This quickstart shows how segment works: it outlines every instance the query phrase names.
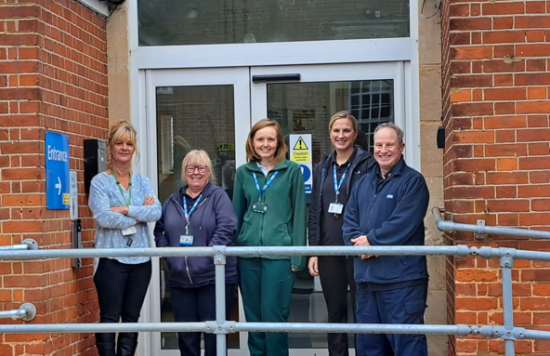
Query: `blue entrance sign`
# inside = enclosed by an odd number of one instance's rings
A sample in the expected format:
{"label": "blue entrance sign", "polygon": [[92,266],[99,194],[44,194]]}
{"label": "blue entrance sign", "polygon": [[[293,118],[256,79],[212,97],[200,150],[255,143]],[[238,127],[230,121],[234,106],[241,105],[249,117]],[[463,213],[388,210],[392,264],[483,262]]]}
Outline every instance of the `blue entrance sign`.
{"label": "blue entrance sign", "polygon": [[60,134],[46,131],[45,136],[46,174],[46,197],[48,209],[69,209],[70,205],[70,192],[69,177],[70,173],[69,144],[69,139],[68,135]]}

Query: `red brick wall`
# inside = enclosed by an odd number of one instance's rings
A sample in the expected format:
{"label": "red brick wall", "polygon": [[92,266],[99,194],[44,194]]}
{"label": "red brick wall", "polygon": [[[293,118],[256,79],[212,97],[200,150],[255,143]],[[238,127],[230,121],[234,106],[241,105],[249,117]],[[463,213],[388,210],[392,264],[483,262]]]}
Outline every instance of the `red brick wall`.
{"label": "red brick wall", "polygon": [[[87,138],[105,138],[107,125],[106,20],[74,0],[0,0],[0,245],[16,244],[27,238],[34,238],[42,249],[71,248],[69,210],[46,210],[44,137],[47,130],[69,135],[70,153],[70,169],[78,171],[79,187],[79,214],[82,219],[84,245],[91,248],[93,240],[93,222],[90,216],[83,184],[83,140]],[[95,290],[92,279],[92,260],[85,259],[83,268],[74,270],[70,259],[59,260],[9,261],[0,262],[0,305],[3,310],[16,309],[24,302],[31,302],[37,307],[38,315],[32,323],[76,323],[97,321],[98,314]],[[38,354],[43,355],[95,355],[94,338],[88,334],[1,334],[0,339],[0,355]]]}
{"label": "red brick wall", "polygon": [[[446,218],[453,214],[455,222],[475,224],[477,219],[484,219],[487,225],[507,226],[547,230],[550,219],[550,128],[549,124],[550,46],[550,1],[500,1],[476,2],[447,0],[443,5],[442,32],[444,123],[446,130],[446,144],[444,160],[444,186]],[[454,307],[449,315],[451,323],[474,324],[502,324],[502,307],[498,260],[487,261],[481,258],[448,259],[448,287],[449,305]],[[526,261],[516,261],[513,269],[514,319],[517,326],[549,329],[550,300],[546,299],[550,292],[548,264]],[[473,244],[532,249],[550,250],[550,242],[545,242],[491,235],[481,242],[475,242],[472,233],[454,233],[447,236],[449,244]],[[462,339],[453,337],[449,345],[452,355],[472,355],[488,353],[503,353],[503,341],[468,338]],[[516,354],[549,354],[548,342],[516,341]]]}

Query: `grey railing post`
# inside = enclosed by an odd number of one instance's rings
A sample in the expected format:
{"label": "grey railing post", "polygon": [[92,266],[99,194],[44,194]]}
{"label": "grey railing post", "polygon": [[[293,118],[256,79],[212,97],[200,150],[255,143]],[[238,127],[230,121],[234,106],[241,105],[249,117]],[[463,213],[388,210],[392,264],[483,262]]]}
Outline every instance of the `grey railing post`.
{"label": "grey railing post", "polygon": [[216,336],[217,356],[224,356],[227,354],[226,335],[227,331],[223,327],[226,321],[226,316],[225,276],[226,254],[226,246],[214,246],[215,256],[214,254],[215,274],[216,304],[216,329],[214,332]]}
{"label": "grey railing post", "polygon": [[500,248],[500,265],[502,272],[502,286],[503,308],[504,327],[506,331],[506,335],[501,335],[505,340],[505,356],[515,356],[515,351],[514,336],[513,331],[514,327],[513,316],[513,304],[512,281],[512,274],[511,270],[514,263],[515,249],[511,248]]}

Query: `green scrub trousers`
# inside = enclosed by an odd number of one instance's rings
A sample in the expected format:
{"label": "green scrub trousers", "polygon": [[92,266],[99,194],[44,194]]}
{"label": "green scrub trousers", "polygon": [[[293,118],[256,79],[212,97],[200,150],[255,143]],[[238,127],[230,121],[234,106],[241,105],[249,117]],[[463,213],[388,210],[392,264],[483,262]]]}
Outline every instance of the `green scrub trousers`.
{"label": "green scrub trousers", "polygon": [[[246,319],[247,322],[287,322],[290,311],[291,294],[294,282],[294,274],[291,270],[291,264],[290,259],[283,259],[275,260],[259,258],[238,258],[238,270],[240,278],[240,285]],[[248,338],[248,345],[251,356],[285,356],[289,355],[288,346],[288,333],[266,333],[250,332]]]}

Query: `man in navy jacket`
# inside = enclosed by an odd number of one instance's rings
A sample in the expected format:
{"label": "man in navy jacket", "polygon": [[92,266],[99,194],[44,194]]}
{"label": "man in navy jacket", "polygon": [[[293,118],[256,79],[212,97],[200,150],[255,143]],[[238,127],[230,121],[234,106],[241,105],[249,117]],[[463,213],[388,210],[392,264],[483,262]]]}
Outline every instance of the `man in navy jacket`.
{"label": "man in navy jacket", "polygon": [[[374,157],[380,168],[361,178],[353,188],[344,216],[343,236],[345,244],[355,246],[383,246],[424,245],[424,225],[423,220],[427,210],[429,195],[424,177],[405,163],[402,154],[404,147],[402,130],[391,122],[376,128],[374,136]],[[357,319],[359,323],[406,324],[424,324],[423,319],[427,296],[428,276],[425,256],[368,256],[355,257],[354,267],[357,286]],[[357,346],[358,356],[427,356],[426,335],[413,335],[357,334]]]}

